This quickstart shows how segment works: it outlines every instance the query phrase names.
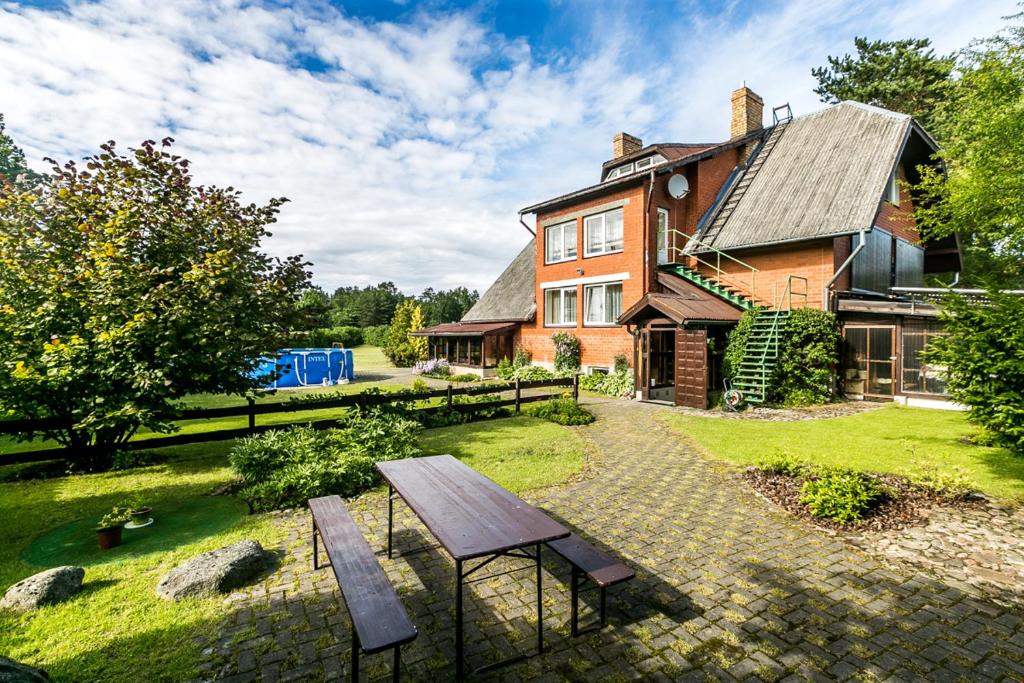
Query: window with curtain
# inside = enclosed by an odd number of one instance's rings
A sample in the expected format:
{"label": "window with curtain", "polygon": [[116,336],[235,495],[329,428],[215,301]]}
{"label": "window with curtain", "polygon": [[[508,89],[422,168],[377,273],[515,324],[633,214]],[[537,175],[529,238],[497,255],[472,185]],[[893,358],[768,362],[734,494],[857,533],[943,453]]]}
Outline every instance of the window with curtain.
{"label": "window with curtain", "polygon": [[545,326],[576,325],[576,306],[577,296],[575,286],[566,288],[555,288],[545,290],[544,303],[545,307],[544,314]]}
{"label": "window with curtain", "polygon": [[575,259],[577,255],[576,222],[570,221],[545,228],[545,263],[552,263]]}
{"label": "window with curtain", "polygon": [[606,212],[589,216],[584,219],[584,235],[585,251],[584,256],[588,257],[623,251],[623,209],[619,208]]}
{"label": "window with curtain", "polygon": [[621,313],[622,307],[622,283],[609,283],[605,284],[587,286],[584,291],[585,303],[585,324],[590,325],[615,325]]}

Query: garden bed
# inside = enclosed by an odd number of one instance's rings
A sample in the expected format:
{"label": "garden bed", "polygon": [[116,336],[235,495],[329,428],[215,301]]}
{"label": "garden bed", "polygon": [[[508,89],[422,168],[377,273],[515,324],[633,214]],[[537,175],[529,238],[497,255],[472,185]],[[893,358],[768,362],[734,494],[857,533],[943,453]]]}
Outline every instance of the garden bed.
{"label": "garden bed", "polygon": [[927,517],[930,509],[937,506],[976,508],[984,504],[984,498],[974,495],[959,497],[943,496],[916,484],[903,476],[875,474],[871,475],[885,487],[886,493],[872,509],[862,519],[843,523],[831,519],[813,516],[807,505],[801,502],[803,479],[785,474],[767,472],[757,467],[748,467],[742,477],[755,491],[792,514],[813,524],[834,531],[887,531],[918,525]]}

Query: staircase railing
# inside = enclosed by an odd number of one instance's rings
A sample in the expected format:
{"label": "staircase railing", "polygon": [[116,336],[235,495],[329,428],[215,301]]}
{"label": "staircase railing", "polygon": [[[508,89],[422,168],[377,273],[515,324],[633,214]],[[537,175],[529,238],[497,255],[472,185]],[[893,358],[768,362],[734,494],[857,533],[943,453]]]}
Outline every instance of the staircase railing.
{"label": "staircase railing", "polygon": [[[802,298],[802,303],[806,308],[808,299],[808,279],[800,276],[791,275],[787,277],[786,284],[780,298],[778,290],[778,282],[774,283],[773,288],[773,308],[776,312],[792,310],[793,297]],[[803,283],[802,291],[794,291],[793,284],[794,281],[799,281]]]}
{"label": "staircase railing", "polygon": [[[807,302],[808,279],[804,277],[791,275],[786,278],[786,283],[781,295],[777,291],[777,282],[774,299],[772,321],[764,346],[759,363],[761,378],[762,400],[766,398],[768,389],[768,382],[767,363],[769,350],[774,342],[776,359],[778,355],[778,336],[782,315],[792,310],[792,302],[793,296],[802,297],[805,307]],[[792,287],[795,280],[803,283],[802,291],[794,292]]]}
{"label": "staircase railing", "polygon": [[[668,234],[667,257],[668,263],[690,267],[690,262],[702,265],[714,272],[716,280],[739,291],[743,295],[756,303],[757,268],[701,241],[697,238],[676,229],[669,229]],[[734,263],[744,270],[738,273],[730,273],[722,268],[723,257],[728,262]],[[703,258],[693,253],[692,248],[706,249],[714,256]],[[678,246],[676,237],[681,237],[685,240],[683,246]]]}

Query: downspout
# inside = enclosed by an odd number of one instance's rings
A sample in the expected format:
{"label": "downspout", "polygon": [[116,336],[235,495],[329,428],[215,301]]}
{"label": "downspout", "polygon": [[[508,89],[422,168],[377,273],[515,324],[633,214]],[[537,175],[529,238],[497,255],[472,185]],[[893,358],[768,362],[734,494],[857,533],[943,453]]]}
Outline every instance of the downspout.
{"label": "downspout", "polygon": [[862,229],[859,233],[859,243],[853,250],[849,256],[836,271],[833,276],[825,286],[823,290],[823,310],[830,310],[830,290],[840,276],[850,265],[856,257],[866,246],[866,239],[867,229]]}
{"label": "downspout", "polygon": [[650,180],[647,198],[644,220],[644,256],[642,286],[642,295],[647,293],[648,289],[647,283],[649,266],[649,257],[650,247],[649,240],[650,208],[653,197],[653,192],[655,180],[655,172],[653,167],[650,172]]}
{"label": "downspout", "polygon": [[519,215],[519,221],[522,226],[534,237],[536,237],[536,232],[532,229],[524,222],[522,218],[523,214],[521,212]]}

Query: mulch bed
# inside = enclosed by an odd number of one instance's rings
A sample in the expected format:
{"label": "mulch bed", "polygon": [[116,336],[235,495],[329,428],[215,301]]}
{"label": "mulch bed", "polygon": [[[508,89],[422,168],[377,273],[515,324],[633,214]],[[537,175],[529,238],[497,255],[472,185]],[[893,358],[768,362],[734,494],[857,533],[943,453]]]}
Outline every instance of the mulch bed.
{"label": "mulch bed", "polygon": [[926,518],[929,509],[937,505],[966,508],[981,505],[984,499],[972,496],[957,498],[944,497],[915,485],[905,478],[892,475],[872,475],[890,491],[866,517],[856,522],[842,523],[832,520],[813,516],[800,500],[803,480],[785,475],[765,472],[755,467],[749,467],[742,476],[759,494],[796,516],[822,528],[839,532],[885,531],[914,526]]}

